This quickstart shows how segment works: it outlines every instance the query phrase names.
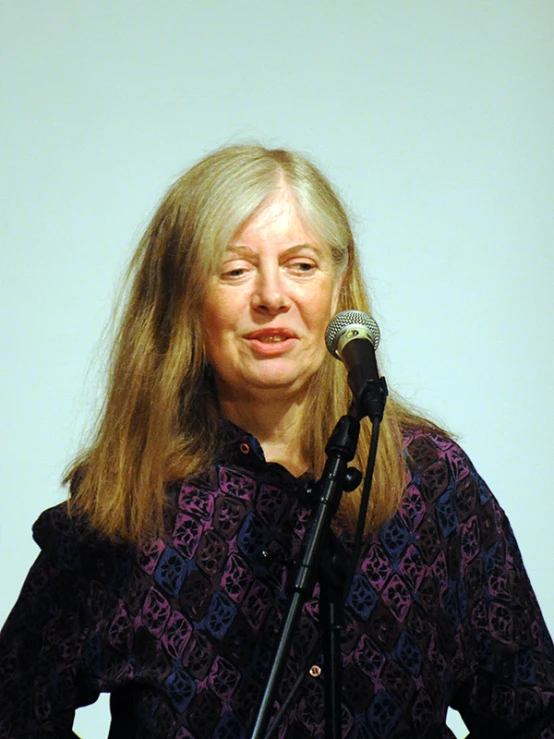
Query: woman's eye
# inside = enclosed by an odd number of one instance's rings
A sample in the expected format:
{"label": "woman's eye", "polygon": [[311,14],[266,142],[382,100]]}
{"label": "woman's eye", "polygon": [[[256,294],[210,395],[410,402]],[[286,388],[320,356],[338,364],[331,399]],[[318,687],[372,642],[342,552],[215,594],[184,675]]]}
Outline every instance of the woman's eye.
{"label": "woman's eye", "polygon": [[222,279],[234,279],[242,277],[246,273],[247,269],[246,267],[242,267],[236,266],[238,267],[233,267],[229,269],[224,269],[221,274]]}
{"label": "woman's eye", "polygon": [[316,266],[313,262],[305,261],[299,261],[295,262],[291,265],[293,270],[300,273],[308,273],[315,270]]}

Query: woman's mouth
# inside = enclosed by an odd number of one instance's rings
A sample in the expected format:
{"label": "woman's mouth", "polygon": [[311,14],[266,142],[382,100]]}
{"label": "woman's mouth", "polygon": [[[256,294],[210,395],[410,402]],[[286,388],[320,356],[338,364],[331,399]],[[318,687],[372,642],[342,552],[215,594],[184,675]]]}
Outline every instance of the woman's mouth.
{"label": "woman's mouth", "polygon": [[257,337],[257,340],[262,342],[265,343],[278,343],[284,341],[288,338],[281,335],[268,335],[270,336],[261,337]]}
{"label": "woman's mouth", "polygon": [[265,342],[278,342],[297,337],[296,333],[292,330],[284,327],[267,327],[265,328],[257,329],[245,335],[245,338],[249,340],[255,340]]}
{"label": "woman's mouth", "polygon": [[283,327],[268,328],[259,329],[246,335],[245,338],[255,350],[262,354],[266,353],[286,351],[294,344],[298,337],[294,331]]}

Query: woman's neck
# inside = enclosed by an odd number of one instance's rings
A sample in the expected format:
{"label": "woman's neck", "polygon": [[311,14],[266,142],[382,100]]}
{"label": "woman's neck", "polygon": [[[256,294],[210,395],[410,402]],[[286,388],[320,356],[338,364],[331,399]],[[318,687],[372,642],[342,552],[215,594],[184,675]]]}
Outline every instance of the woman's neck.
{"label": "woman's neck", "polygon": [[310,466],[310,460],[305,457],[302,442],[305,432],[303,427],[304,413],[304,403],[292,402],[284,402],[279,398],[266,398],[253,402],[245,402],[234,399],[219,399],[221,415],[255,436],[260,443],[267,461],[279,463],[296,476],[303,474]]}

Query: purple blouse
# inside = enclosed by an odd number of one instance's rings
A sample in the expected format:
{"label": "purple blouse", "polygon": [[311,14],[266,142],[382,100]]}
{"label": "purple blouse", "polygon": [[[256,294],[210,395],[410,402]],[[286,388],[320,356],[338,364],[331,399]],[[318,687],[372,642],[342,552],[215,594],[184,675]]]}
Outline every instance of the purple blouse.
{"label": "purple blouse", "polygon": [[[0,636],[0,738],[70,737],[75,708],[94,702],[100,692],[111,692],[112,721],[109,739],[236,739],[250,736],[287,605],[286,589],[309,515],[302,484],[279,465],[266,463],[256,439],[226,422],[224,451],[209,473],[193,481],[172,483],[168,488],[167,538],[137,549],[110,544],[78,518],[69,518],[63,504],[45,511],[34,525],[34,538],[42,549]],[[444,723],[448,705],[459,709],[473,737],[554,739],[554,650],[505,514],[458,445],[448,438],[417,430],[405,438],[411,475],[397,514],[368,541],[348,595],[343,640],[343,737],[350,739],[443,739],[454,736]],[[292,646],[279,701],[300,672],[307,675],[278,733],[288,739],[324,736],[323,676],[309,676],[309,659],[319,640],[317,600],[307,602]]]}

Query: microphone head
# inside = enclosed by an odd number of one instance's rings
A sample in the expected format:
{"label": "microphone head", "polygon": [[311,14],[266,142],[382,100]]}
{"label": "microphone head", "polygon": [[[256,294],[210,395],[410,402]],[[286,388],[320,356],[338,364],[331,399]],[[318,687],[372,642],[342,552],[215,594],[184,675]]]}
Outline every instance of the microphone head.
{"label": "microphone head", "polygon": [[343,346],[351,340],[360,338],[369,340],[372,344],[374,349],[377,349],[380,339],[380,331],[377,323],[371,316],[364,312],[356,310],[348,310],[339,313],[333,317],[326,330],[325,338],[327,349],[335,358],[340,359]]}

